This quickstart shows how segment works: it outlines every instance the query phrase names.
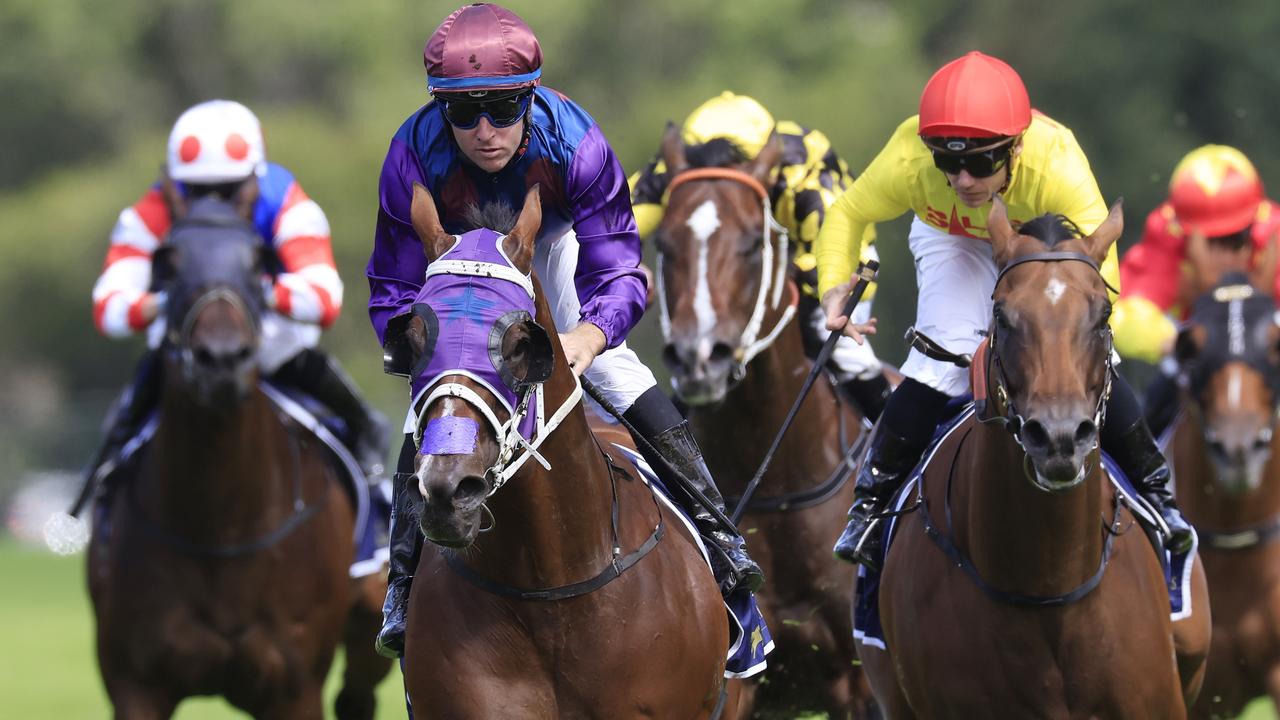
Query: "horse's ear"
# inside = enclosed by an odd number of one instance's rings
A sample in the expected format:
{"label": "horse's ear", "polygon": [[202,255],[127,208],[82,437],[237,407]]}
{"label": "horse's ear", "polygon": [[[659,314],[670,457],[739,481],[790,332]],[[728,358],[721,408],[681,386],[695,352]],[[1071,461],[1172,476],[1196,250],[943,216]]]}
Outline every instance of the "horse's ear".
{"label": "horse's ear", "polygon": [[781,137],[775,131],[770,134],[769,139],[750,165],[749,173],[762,183],[767,184],[772,171],[782,160],[783,147]]}
{"label": "horse's ear", "polygon": [[1173,354],[1178,363],[1185,363],[1191,361],[1199,354],[1201,346],[1205,339],[1204,329],[1200,326],[1193,325],[1179,330],[1174,343]]}
{"label": "horse's ear", "polygon": [[411,209],[411,223],[423,246],[425,254],[429,262],[433,262],[453,244],[454,238],[444,230],[439,219],[433,198],[427,188],[418,182],[414,182]]}
{"label": "horse's ear", "polygon": [[549,379],[554,368],[554,351],[548,332],[534,320],[528,318],[522,322],[517,322],[508,327],[501,339],[501,353],[503,374],[515,390],[520,386],[545,382]]}
{"label": "horse's ear", "polygon": [[246,220],[252,222],[255,205],[259,197],[260,191],[257,175],[252,175],[239,185],[232,199],[232,203],[239,215]]}
{"label": "horse's ear", "polygon": [[536,184],[527,192],[522,209],[515,225],[503,241],[503,248],[517,269],[526,274],[530,273],[535,241],[541,224],[540,186]]}
{"label": "horse's ear", "polygon": [[1111,247],[1120,237],[1123,231],[1123,198],[1119,198],[1111,208],[1107,217],[1085,240],[1087,251],[1091,258],[1100,265],[1105,261]]}
{"label": "horse's ear", "polygon": [[987,218],[987,229],[993,249],[993,257],[998,268],[1004,267],[1007,262],[1017,235],[1011,225],[1008,217],[1007,208],[1002,198],[997,194],[992,197],[992,207]]}
{"label": "horse's ear", "polygon": [[186,199],[178,188],[176,183],[168,173],[167,167],[162,167],[161,174],[161,192],[170,214],[171,220],[176,221],[186,217],[188,209]]}
{"label": "horse's ear", "polygon": [[668,179],[672,177],[688,168],[688,163],[685,153],[685,146],[679,128],[675,123],[668,121],[661,146],[661,155],[666,166]]}

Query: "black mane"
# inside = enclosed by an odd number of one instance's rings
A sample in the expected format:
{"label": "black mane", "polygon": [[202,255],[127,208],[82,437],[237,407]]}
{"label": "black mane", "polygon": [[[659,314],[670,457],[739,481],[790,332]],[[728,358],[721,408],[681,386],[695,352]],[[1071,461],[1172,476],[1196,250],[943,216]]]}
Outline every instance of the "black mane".
{"label": "black mane", "polygon": [[1023,224],[1016,230],[1021,234],[1028,235],[1039,239],[1051,248],[1061,241],[1080,238],[1085,235],[1076,224],[1064,215],[1058,214],[1045,214]]}

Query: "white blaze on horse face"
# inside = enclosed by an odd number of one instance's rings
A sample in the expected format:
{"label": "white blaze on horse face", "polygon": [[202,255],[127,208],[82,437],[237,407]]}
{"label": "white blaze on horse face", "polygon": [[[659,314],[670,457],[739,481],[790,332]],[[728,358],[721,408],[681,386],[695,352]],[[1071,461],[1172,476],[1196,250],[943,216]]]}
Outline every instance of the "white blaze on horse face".
{"label": "white blaze on horse face", "polygon": [[721,225],[715,203],[711,200],[707,200],[692,213],[686,223],[693,233],[697,241],[696,288],[694,298],[694,309],[698,324],[698,336],[707,336],[716,326],[716,315],[709,287],[708,271],[709,239]]}
{"label": "white blaze on horse face", "polygon": [[1052,305],[1056,306],[1062,297],[1066,289],[1066,285],[1059,279],[1053,276],[1049,281],[1045,289],[1045,295]]}
{"label": "white blaze on horse face", "polygon": [[1232,367],[1228,369],[1227,402],[1229,408],[1233,409],[1237,409],[1241,406],[1242,398],[1242,383],[1243,369],[1239,367]]}

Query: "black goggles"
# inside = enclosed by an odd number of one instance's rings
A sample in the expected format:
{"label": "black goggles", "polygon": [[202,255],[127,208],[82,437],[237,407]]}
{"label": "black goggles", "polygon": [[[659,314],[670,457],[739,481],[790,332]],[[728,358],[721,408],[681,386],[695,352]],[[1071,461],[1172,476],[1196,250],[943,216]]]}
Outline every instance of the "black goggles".
{"label": "black goggles", "polygon": [[513,125],[524,117],[529,108],[531,93],[526,92],[504,98],[476,100],[469,99],[459,100],[436,98],[441,104],[445,117],[452,126],[459,129],[469,130],[477,126],[481,117],[486,117],[494,128],[504,128]]}
{"label": "black goggles", "polygon": [[935,166],[945,173],[957,176],[962,170],[968,172],[973,178],[985,178],[993,175],[1006,166],[1010,159],[1014,142],[1010,141],[1004,144],[984,151],[959,154],[944,151],[931,146]]}
{"label": "black goggles", "polygon": [[1016,138],[1012,138],[995,146],[975,151],[969,149],[979,142],[966,138],[925,138],[924,143],[933,154],[933,165],[944,173],[959,176],[961,169],[976,178],[988,178],[997,173],[1009,163]]}

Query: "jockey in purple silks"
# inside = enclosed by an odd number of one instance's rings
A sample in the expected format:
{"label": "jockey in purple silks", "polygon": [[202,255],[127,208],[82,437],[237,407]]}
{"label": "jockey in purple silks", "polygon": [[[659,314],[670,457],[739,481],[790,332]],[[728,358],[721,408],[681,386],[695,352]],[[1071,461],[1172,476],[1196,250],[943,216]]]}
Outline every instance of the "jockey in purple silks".
{"label": "jockey in purple silks", "polygon": [[[531,29],[514,12],[490,3],[463,6],[445,19],[428,40],[423,56],[433,100],[410,115],[393,137],[379,180],[379,210],[374,247],[367,269],[370,286],[370,317],[381,342],[390,319],[409,312],[424,281],[427,260],[409,220],[413,183],[421,183],[432,193],[443,228],[458,235],[468,229],[467,210],[496,202],[518,209],[531,185],[541,185],[542,220],[533,263],[554,316],[565,353],[575,373],[586,375],[665,458],[721,511],[725,505],[684,419],[657,386],[653,375],[625,345],[626,336],[644,312],[647,283],[638,267],[641,251],[625,173],[598,125],[581,107],[558,92],[540,86],[541,48]],[[403,474],[413,472],[414,443],[407,434],[395,478],[389,585],[378,649],[386,655],[402,655],[408,592],[421,547],[420,534],[410,515],[412,491]],[[751,560],[736,529],[719,525],[711,513],[680,491],[675,491],[708,542],[716,579],[725,594],[740,586],[755,590],[764,579],[758,565]]]}

